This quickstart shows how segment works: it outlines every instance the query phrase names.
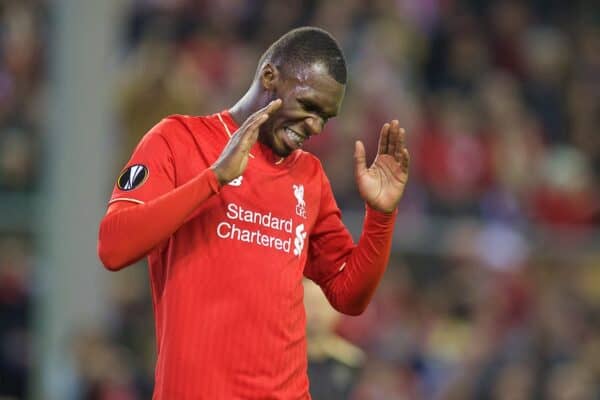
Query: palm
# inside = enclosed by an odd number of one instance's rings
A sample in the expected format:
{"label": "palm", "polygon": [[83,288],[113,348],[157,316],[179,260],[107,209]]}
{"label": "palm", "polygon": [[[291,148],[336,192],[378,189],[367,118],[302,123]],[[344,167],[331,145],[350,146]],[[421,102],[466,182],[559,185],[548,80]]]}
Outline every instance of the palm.
{"label": "palm", "polygon": [[359,192],[364,201],[371,207],[383,212],[390,212],[394,210],[401,198],[408,179],[409,154],[404,145],[404,131],[398,127],[398,121],[394,121],[390,124],[385,124],[381,131],[377,156],[371,166],[367,169],[363,144],[357,142],[355,155],[356,161],[356,180]]}

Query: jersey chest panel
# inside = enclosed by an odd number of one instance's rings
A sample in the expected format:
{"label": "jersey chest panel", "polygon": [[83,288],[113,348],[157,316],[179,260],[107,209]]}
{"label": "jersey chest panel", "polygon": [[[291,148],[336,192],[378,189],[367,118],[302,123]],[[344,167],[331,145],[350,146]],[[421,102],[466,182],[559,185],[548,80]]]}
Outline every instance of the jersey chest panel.
{"label": "jersey chest panel", "polygon": [[[209,199],[190,219],[184,228],[194,239],[194,247],[199,248],[211,249],[210,258],[229,265],[240,261],[253,262],[260,260],[278,269],[283,265],[293,265],[301,273],[307,257],[308,239],[318,216],[321,194],[321,181],[313,174],[308,174],[300,165],[281,171],[267,171],[261,166],[254,165],[255,161],[251,159],[243,175],[223,186],[218,194]],[[187,172],[193,172],[191,167]]]}
{"label": "jersey chest panel", "polygon": [[[318,212],[320,193],[320,187],[304,177],[298,177],[293,173],[270,174],[250,165],[243,175],[223,187],[219,195],[219,201],[212,207],[216,217],[215,235],[218,239],[236,241],[270,257],[282,257],[289,262],[297,262],[305,259],[307,241]],[[264,253],[258,249],[263,247]]]}

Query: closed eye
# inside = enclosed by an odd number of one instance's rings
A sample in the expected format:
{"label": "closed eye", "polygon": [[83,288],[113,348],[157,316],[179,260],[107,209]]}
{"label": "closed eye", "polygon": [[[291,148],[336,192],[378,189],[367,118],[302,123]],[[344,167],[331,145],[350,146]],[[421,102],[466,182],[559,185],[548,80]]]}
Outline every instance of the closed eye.
{"label": "closed eye", "polygon": [[308,100],[299,100],[299,102],[302,106],[304,110],[310,113],[317,114],[324,122],[325,124],[330,117],[320,106]]}

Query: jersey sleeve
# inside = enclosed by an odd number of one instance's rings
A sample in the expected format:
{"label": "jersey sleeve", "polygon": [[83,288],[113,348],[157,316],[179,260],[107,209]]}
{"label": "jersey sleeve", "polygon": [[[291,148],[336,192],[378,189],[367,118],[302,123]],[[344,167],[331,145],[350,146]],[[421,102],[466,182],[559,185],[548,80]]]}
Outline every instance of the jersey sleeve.
{"label": "jersey sleeve", "polygon": [[341,217],[341,213],[334,198],[329,180],[321,169],[322,183],[320,204],[318,217],[309,239],[309,247],[307,264],[304,271],[304,275],[321,286],[345,268],[345,261],[348,257],[355,246],[352,237],[343,223]]}
{"label": "jersey sleeve", "polygon": [[166,137],[173,137],[173,131],[183,129],[180,123],[170,118],[165,118],[151,129],[142,139],[137,146],[128,162],[120,173],[115,184],[109,204],[119,201],[126,201],[143,204],[175,188],[175,167],[172,150],[167,141]]}
{"label": "jersey sleeve", "polygon": [[341,219],[341,214],[336,204],[328,181],[323,172],[322,198],[319,216],[310,237],[308,259],[304,274],[320,286],[332,306],[340,312],[351,315],[358,315],[366,309],[383,275],[388,264],[397,209],[390,213],[385,213],[372,209],[367,204],[361,237],[356,246]]}

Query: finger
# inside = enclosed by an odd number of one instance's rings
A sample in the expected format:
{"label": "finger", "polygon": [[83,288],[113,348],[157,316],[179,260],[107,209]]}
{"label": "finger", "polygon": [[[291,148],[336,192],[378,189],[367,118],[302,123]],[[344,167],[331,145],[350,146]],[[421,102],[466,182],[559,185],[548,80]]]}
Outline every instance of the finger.
{"label": "finger", "polygon": [[408,174],[410,162],[410,155],[407,149],[403,147],[401,154],[401,163],[402,169],[404,173]]}
{"label": "finger", "polygon": [[280,108],[282,104],[282,100],[280,99],[276,99],[272,101],[264,108],[265,112],[269,114],[270,115],[275,111]]}
{"label": "finger", "polygon": [[247,119],[251,122],[255,121],[257,119],[263,115],[270,115],[280,107],[282,103],[282,99],[275,99],[262,108],[258,110]]}
{"label": "finger", "polygon": [[250,134],[257,129],[267,120],[271,113],[272,113],[281,106],[282,102],[281,99],[275,99],[265,106],[252,114],[246,119],[238,131],[245,134]]}
{"label": "finger", "polygon": [[390,125],[389,123],[385,123],[382,127],[380,132],[378,148],[378,154],[385,154],[387,151],[388,141],[389,129]]}
{"label": "finger", "polygon": [[399,123],[397,120],[393,120],[390,125],[388,137],[388,146],[386,154],[394,156],[396,150],[399,146]]}
{"label": "finger", "polygon": [[280,107],[282,103],[282,99],[276,99],[257,111],[248,118],[246,120],[241,128],[236,132],[240,134],[239,139],[243,146],[243,150],[249,150],[256,141],[258,137],[260,126],[267,121],[271,113],[272,113]]}
{"label": "finger", "polygon": [[394,153],[394,157],[397,162],[401,162],[402,160],[402,155],[404,150],[406,150],[405,145],[405,137],[406,133],[404,128],[400,128],[399,131],[399,144],[396,148]]}
{"label": "finger", "polygon": [[257,129],[252,129],[251,132],[251,134],[247,137],[246,142],[247,146],[247,150],[250,151],[250,148],[255,144],[258,139],[259,134],[259,130]]}
{"label": "finger", "polygon": [[264,113],[255,118],[249,125],[247,130],[249,131],[256,130],[264,123],[268,120],[270,114]]}
{"label": "finger", "polygon": [[362,175],[366,172],[367,168],[366,163],[366,154],[365,149],[363,144],[359,139],[355,143],[354,162],[355,160],[355,176],[358,177]]}
{"label": "finger", "polygon": [[244,136],[243,134],[242,140],[246,142],[248,148],[252,146],[256,142],[259,133],[259,129],[262,124],[268,120],[269,116],[268,114],[264,113],[251,122],[245,131]]}

